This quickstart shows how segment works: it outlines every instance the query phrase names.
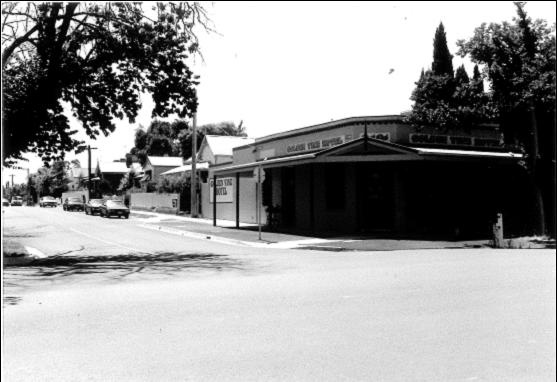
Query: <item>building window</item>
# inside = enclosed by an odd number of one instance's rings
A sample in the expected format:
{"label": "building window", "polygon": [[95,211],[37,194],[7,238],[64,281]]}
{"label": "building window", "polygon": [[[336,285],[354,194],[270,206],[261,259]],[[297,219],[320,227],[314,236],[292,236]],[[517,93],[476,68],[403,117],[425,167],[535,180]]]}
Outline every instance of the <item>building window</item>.
{"label": "building window", "polygon": [[343,209],[345,205],[346,192],[345,187],[345,166],[342,164],[333,164],[331,165],[325,166],[325,181],[326,203],[327,209]]}

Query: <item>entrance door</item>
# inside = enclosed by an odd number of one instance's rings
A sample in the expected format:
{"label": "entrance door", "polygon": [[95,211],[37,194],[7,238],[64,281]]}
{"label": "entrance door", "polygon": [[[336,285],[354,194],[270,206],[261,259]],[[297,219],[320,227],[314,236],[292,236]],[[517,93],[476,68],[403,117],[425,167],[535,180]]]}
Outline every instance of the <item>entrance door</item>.
{"label": "entrance door", "polygon": [[362,166],[358,172],[359,205],[360,217],[359,215],[360,229],[364,231],[390,230],[393,228],[394,218],[393,187],[393,178],[392,173],[382,169],[372,169],[367,166]]}

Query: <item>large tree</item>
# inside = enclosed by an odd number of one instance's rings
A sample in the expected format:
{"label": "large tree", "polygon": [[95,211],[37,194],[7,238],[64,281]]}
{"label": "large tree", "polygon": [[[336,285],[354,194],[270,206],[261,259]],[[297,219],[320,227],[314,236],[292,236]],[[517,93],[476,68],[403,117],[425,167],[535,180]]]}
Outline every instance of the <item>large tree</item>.
{"label": "large tree", "polygon": [[[142,166],[144,164],[148,155],[163,156],[181,156],[185,159],[192,157],[193,128],[186,120],[178,119],[171,123],[158,120],[154,120],[146,130],[141,125],[136,131],[134,146],[127,157],[129,167],[134,155]],[[245,128],[241,122],[238,126],[234,122],[227,121],[223,122],[206,124],[196,128],[198,149],[205,135],[239,136],[243,137],[247,136]]]}
{"label": "large tree", "polygon": [[483,79],[477,77],[477,67],[471,80],[463,66],[459,66],[455,74],[453,70],[452,57],[448,48],[444,26],[441,22],[435,33],[433,48],[433,56],[432,69],[422,72],[410,99],[414,101],[411,112],[406,115],[405,120],[410,123],[420,126],[431,126],[443,129],[454,127],[471,127],[486,122],[492,121],[496,115],[496,109],[483,89]]}
{"label": "large tree", "polygon": [[527,16],[524,3],[516,1],[517,15],[511,22],[483,24],[475,30],[472,38],[458,42],[460,56],[470,56],[473,62],[483,65],[499,114],[499,120],[508,143],[519,144],[524,148],[527,158],[526,164],[536,190],[539,215],[537,232],[542,233],[547,229],[555,236],[555,105],[556,79],[555,75],[556,55],[555,26],[549,27],[544,20],[532,20]]}
{"label": "large tree", "polygon": [[434,45],[433,57],[432,70],[435,75],[445,75],[452,78],[453,74],[452,56],[448,48],[445,29],[441,22],[435,33],[434,41],[433,45]]}
{"label": "large tree", "polygon": [[172,124],[168,122],[154,119],[146,130],[140,125],[136,131],[134,145],[130,152],[130,154],[137,157],[141,165],[144,165],[148,155],[159,156],[179,156],[179,145],[178,147],[177,142],[179,132],[172,127],[176,125],[176,121]]}
{"label": "large tree", "polygon": [[37,198],[48,195],[56,197],[60,197],[62,193],[68,190],[68,186],[69,180],[67,174],[70,166],[69,162],[63,161],[55,161],[47,167],[38,168],[38,171],[30,176],[29,185],[31,192],[37,196]]}
{"label": "large tree", "polygon": [[189,56],[198,50],[198,42],[193,30],[198,23],[208,27],[206,13],[198,3],[158,3],[150,5],[139,3],[92,3],[82,2],[68,3],[2,2],[2,54],[3,108],[2,121],[4,150],[3,162],[20,158],[24,152],[36,152],[46,161],[64,157],[64,152],[83,149],[83,143],[76,139],[64,110],[65,102],[70,106],[71,112],[81,123],[86,134],[93,139],[101,133],[107,135],[115,129],[114,118],[134,120],[141,106],[140,97],[143,93],[151,93],[155,105],[151,115],[165,117],[174,113],[182,118],[190,116],[198,105],[194,86],[198,83],[187,62]]}
{"label": "large tree", "polygon": [[[234,136],[245,137],[247,136],[245,127],[241,121],[237,126],[234,122],[226,121],[224,122],[207,124],[200,126],[197,130],[197,148],[199,148],[203,140],[206,135]],[[186,129],[182,129],[178,137],[181,155],[186,159],[192,157],[193,143],[193,132],[191,128]]]}

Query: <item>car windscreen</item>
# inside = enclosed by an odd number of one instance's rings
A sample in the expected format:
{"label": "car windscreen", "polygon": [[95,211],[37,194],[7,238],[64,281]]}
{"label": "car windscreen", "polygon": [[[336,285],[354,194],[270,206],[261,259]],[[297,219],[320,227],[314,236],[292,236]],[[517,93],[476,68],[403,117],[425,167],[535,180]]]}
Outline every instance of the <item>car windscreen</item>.
{"label": "car windscreen", "polygon": [[126,207],[124,203],[121,201],[115,201],[109,200],[111,201],[107,201],[106,205],[108,206],[106,207]]}
{"label": "car windscreen", "polygon": [[69,198],[68,201],[71,202],[81,203],[82,201],[82,199],[78,198]]}
{"label": "car windscreen", "polygon": [[102,204],[102,199],[91,199],[89,202],[90,205],[98,206]]}
{"label": "car windscreen", "polygon": [[48,197],[43,197],[43,200],[46,201],[55,201],[55,198],[54,197],[46,196]]}

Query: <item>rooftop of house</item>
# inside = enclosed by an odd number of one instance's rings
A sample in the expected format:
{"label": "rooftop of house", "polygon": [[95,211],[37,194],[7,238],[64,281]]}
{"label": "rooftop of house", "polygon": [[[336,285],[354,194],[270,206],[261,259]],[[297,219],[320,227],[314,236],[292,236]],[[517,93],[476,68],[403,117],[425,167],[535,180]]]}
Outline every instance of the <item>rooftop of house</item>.
{"label": "rooftop of house", "polygon": [[97,168],[103,173],[127,173],[129,170],[125,162],[100,162],[97,164]]}
{"label": "rooftop of house", "polygon": [[213,155],[232,156],[233,154],[233,148],[246,145],[255,142],[255,139],[246,137],[230,136],[206,135],[204,141],[210,148]]}
{"label": "rooftop of house", "polygon": [[148,156],[148,161],[152,166],[175,167],[181,166],[183,163],[183,158],[181,157],[159,156]]}

